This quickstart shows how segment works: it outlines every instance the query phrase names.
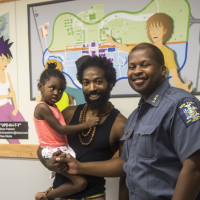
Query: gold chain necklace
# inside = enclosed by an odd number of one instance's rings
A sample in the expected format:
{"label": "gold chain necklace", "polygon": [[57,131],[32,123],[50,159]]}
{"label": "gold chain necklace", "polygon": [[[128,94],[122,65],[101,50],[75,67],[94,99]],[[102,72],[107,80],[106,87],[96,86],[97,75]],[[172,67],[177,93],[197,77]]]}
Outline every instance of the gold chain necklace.
{"label": "gold chain necklace", "polygon": [[[93,141],[96,131],[96,126],[95,126],[93,127],[92,127],[86,131],[86,134],[83,130],[78,136],[79,136],[80,143],[84,146],[88,146]],[[108,102],[108,104],[106,106],[103,110],[99,112],[97,116],[100,118],[101,118],[109,114],[114,107],[112,103],[110,102]],[[82,111],[81,111],[79,119],[79,122],[82,123],[86,122],[86,115],[88,108],[88,104],[85,104]],[[90,135],[91,132],[91,136],[88,142],[83,142],[82,138],[85,138]]]}

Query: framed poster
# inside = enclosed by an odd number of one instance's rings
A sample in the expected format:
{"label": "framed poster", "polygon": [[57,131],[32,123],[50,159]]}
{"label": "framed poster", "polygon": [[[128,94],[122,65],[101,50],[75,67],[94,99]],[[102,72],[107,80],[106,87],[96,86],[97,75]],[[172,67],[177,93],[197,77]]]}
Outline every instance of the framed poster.
{"label": "framed poster", "polygon": [[[137,96],[130,87],[127,80],[128,52],[125,48],[120,48],[119,44],[125,45],[129,50],[139,43],[144,42],[153,42],[148,33],[147,20],[156,14],[163,13],[167,15],[171,20],[171,31],[169,37],[163,41],[163,45],[172,53],[172,58],[179,78],[182,83],[189,81],[192,86],[194,94],[198,94],[200,90],[199,71],[198,67],[199,63],[199,54],[195,59],[195,63],[192,67],[192,71],[187,61],[193,57],[190,45],[194,45],[191,35],[196,33],[190,28],[194,20],[191,20],[190,5],[187,0],[179,0],[175,1],[171,0],[124,0],[123,2],[119,0],[111,0],[107,1],[103,0],[77,0],[73,1],[53,1],[40,4],[33,4],[28,6],[29,20],[29,40],[30,54],[31,100],[37,96],[37,80],[47,61],[55,59],[62,63],[63,71],[67,78],[68,86],[81,91],[81,86],[76,79],[76,73],[77,71],[75,62],[81,56],[86,55],[107,57],[113,64],[116,70],[117,78],[116,84],[111,94],[114,97],[120,97]],[[170,71],[171,66],[167,67],[169,70],[167,77],[172,84],[176,86]],[[166,53],[167,57],[171,56],[171,53]],[[157,19],[161,18],[158,15]],[[166,22],[161,22],[162,25]]]}

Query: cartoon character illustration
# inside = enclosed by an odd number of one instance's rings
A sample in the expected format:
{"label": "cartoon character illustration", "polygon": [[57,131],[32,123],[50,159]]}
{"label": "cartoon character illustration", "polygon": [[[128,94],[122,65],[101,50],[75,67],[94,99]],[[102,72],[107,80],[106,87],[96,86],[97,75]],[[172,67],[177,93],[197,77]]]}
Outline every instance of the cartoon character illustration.
{"label": "cartoon character illustration", "polygon": [[[23,117],[19,111],[17,106],[16,95],[12,84],[10,75],[6,70],[7,66],[10,62],[12,58],[12,55],[10,51],[10,48],[13,43],[9,43],[9,39],[4,41],[3,36],[0,39],[0,122],[12,122],[12,121],[16,122],[20,122],[25,121]],[[13,144],[19,144],[20,142],[16,139],[9,139],[8,141]]]}
{"label": "cartoon character illustration", "polygon": [[[172,80],[175,86],[179,88],[183,89],[189,92],[192,92],[192,87],[189,88],[190,83],[188,80],[187,83],[183,83],[179,77],[177,70],[177,66],[174,57],[174,52],[165,45],[166,41],[170,38],[172,32],[173,26],[173,20],[167,15],[163,13],[155,13],[151,17],[150,16],[146,22],[146,27],[147,35],[152,44],[153,44],[159,48],[162,52],[164,56],[165,62],[165,64],[170,73],[172,77]],[[121,51],[129,52],[129,51],[133,48],[124,44],[121,44],[115,41],[112,37],[108,36],[107,36],[107,42],[108,42],[115,45]]]}

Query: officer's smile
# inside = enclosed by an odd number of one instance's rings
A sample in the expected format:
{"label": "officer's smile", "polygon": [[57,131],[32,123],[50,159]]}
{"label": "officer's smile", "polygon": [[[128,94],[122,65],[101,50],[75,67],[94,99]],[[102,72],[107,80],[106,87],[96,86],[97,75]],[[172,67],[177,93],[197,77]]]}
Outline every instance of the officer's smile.
{"label": "officer's smile", "polygon": [[140,85],[144,83],[146,79],[147,80],[148,79],[141,77],[143,78],[134,78],[133,81],[136,85]]}

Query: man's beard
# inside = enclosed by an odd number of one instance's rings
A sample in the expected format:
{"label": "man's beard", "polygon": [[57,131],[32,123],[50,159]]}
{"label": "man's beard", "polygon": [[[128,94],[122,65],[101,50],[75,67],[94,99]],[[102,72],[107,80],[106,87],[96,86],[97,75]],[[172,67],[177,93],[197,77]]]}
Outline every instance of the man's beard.
{"label": "man's beard", "polygon": [[[86,101],[90,108],[95,109],[102,109],[106,104],[110,98],[110,93],[111,91],[109,87],[104,91],[97,91],[86,94],[84,94],[85,98]],[[98,99],[94,101],[90,100],[89,97],[89,96],[93,94],[97,94],[99,95],[99,99]]]}

